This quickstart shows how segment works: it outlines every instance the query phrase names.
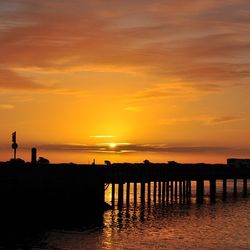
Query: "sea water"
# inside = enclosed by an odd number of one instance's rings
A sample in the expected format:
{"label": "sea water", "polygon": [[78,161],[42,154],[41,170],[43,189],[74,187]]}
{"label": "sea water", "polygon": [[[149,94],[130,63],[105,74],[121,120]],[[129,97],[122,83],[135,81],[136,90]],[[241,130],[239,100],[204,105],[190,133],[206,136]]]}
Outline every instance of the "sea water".
{"label": "sea water", "polygon": [[[157,200],[155,203],[152,196],[151,202],[140,203],[140,193],[138,190],[138,202],[134,204],[133,195],[133,188],[130,188],[130,202],[121,208],[115,207],[114,209],[106,211],[98,223],[94,222],[88,226],[82,225],[49,229],[31,240],[24,243],[19,243],[20,249],[27,247],[34,249],[63,249],[67,250],[86,249],[191,249],[250,249],[250,197],[242,197],[241,183],[238,182],[238,193],[236,198],[232,193],[233,187],[233,182],[228,182],[228,196],[226,200],[222,200],[222,183],[217,183],[218,190],[217,197],[215,202],[210,202],[208,194],[209,190],[207,181],[205,184],[205,195],[203,203],[197,204],[194,193],[188,203],[172,202],[167,203]],[[106,192],[106,201],[110,201],[110,188]],[[195,189],[193,182],[192,189]]]}

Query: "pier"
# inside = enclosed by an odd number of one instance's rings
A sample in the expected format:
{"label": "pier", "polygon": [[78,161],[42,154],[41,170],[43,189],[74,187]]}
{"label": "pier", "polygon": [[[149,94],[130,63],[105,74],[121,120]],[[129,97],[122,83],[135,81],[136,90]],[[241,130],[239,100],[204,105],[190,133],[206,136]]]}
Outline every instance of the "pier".
{"label": "pier", "polygon": [[[195,196],[197,202],[203,202],[204,198],[205,182],[209,187],[209,199],[214,202],[217,197],[217,184],[222,182],[222,199],[226,199],[229,195],[228,188],[228,183],[229,181],[233,182],[233,196],[238,196],[239,195],[246,196],[247,194],[248,179],[250,178],[250,168],[242,168],[228,167],[227,165],[217,164],[163,164],[114,164],[109,166],[105,166],[103,170],[103,174],[105,182],[111,185],[111,204],[113,208],[115,205],[122,206],[126,202],[128,205],[131,195],[130,191],[132,187],[134,189],[133,195],[134,205],[138,200],[138,190],[141,204],[153,202],[159,202],[163,204],[174,203],[172,202],[184,203],[189,202],[192,196]],[[117,205],[114,201],[118,201]]]}
{"label": "pier", "polygon": [[[135,205],[138,201],[142,204],[154,202],[165,204],[176,202],[181,203],[188,203],[195,194],[196,202],[202,202],[204,198],[204,185],[209,183],[209,199],[214,202],[217,197],[217,184],[219,180],[223,189],[222,199],[226,199],[229,193],[228,186],[229,180],[233,181],[233,194],[235,197],[239,195],[247,196],[248,190],[248,180],[250,177],[250,168],[240,168],[219,164],[122,164],[100,165],[53,164],[44,165],[34,164],[26,164],[22,166],[12,166],[2,163],[0,166],[0,194],[2,202],[1,210],[9,211],[9,208],[14,208],[18,207],[18,211],[25,211],[28,209],[33,212],[41,211],[45,213],[57,214],[59,213],[63,216],[73,213],[73,214],[82,213],[88,214],[94,211],[100,212],[109,207],[105,202],[109,203],[111,208],[116,206],[121,207],[125,204],[128,205],[132,200]],[[111,197],[105,197],[105,191],[109,187],[111,191]]]}

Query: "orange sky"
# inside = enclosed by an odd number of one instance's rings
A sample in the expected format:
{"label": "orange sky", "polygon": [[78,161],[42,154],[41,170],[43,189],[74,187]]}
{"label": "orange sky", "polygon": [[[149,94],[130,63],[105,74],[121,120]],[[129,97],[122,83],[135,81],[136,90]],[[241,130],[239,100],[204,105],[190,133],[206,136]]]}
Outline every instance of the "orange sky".
{"label": "orange sky", "polygon": [[[178,160],[203,161],[213,161],[212,156],[208,160],[207,155],[214,155],[216,161],[223,162],[225,157],[233,156],[250,157],[250,84],[250,4],[248,0],[240,0],[146,1],[129,1],[39,0],[2,0],[0,4],[0,130],[0,160],[8,160],[11,156],[10,143],[12,131],[16,131],[22,159],[29,159],[25,150],[35,146],[47,153],[51,161],[60,162],[60,156],[67,152],[68,157],[61,161],[87,162],[93,157],[102,159],[112,157],[117,161],[152,159],[156,161],[168,161],[167,154],[173,154]],[[85,157],[86,152],[91,155]],[[160,153],[161,157],[154,157]]]}

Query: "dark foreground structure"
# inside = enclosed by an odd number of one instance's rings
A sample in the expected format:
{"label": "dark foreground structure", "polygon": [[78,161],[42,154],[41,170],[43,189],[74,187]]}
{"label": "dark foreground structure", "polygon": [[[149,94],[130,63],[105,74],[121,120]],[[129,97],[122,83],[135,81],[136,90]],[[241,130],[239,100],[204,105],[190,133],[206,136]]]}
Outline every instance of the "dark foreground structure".
{"label": "dark foreground structure", "polygon": [[[139,198],[142,205],[145,201],[150,202],[152,197],[154,202],[161,202],[162,204],[174,202],[184,203],[190,201],[191,196],[195,194],[196,200],[198,202],[202,202],[204,198],[204,185],[205,181],[209,181],[209,196],[211,201],[215,201],[217,192],[216,191],[216,185],[217,181],[222,181],[223,185],[223,194],[222,198],[227,198],[228,192],[227,184],[229,180],[233,180],[233,195],[236,196],[240,194],[247,196],[247,182],[250,176],[250,168],[246,167],[232,167],[222,164],[179,164],[171,161],[169,164],[115,164],[105,169],[105,181],[112,185],[112,191],[111,200],[112,206],[116,206],[115,201],[118,200],[118,206],[122,206],[124,201],[124,194],[126,194],[126,202],[128,203],[130,199],[130,189],[133,188],[134,200],[135,204]],[[192,190],[192,182],[195,182],[195,190]],[[241,187],[239,187],[239,180],[243,181]],[[136,197],[139,192],[140,197]],[[115,192],[117,188],[119,192]]]}
{"label": "dark foreground structure", "polygon": [[102,223],[102,215],[105,208],[104,197],[104,187],[103,180],[99,167],[87,166],[76,166],[71,164],[61,165],[39,165],[23,164],[19,165],[4,163],[0,163],[0,247],[14,249],[18,248],[16,242],[22,242],[25,246],[25,240],[30,243],[31,237],[36,236],[50,228],[70,228],[86,226],[93,224],[97,225]]}
{"label": "dark foreground structure", "polygon": [[56,217],[63,218],[73,216],[78,214],[90,216],[92,214],[100,213],[105,209],[109,207],[105,202],[105,189],[108,185],[112,185],[112,192],[111,205],[115,206],[115,200],[118,200],[118,205],[122,207],[124,200],[124,195],[126,192],[126,201],[128,202],[130,198],[130,188],[133,187],[134,200],[137,201],[137,188],[140,188],[140,198],[142,203],[146,200],[150,201],[152,195],[155,202],[156,197],[163,202],[173,201],[178,198],[180,202],[185,202],[192,195],[191,182],[195,181],[196,185],[195,195],[198,202],[202,201],[204,196],[204,181],[207,180],[210,184],[210,199],[214,200],[216,196],[216,180],[223,180],[223,197],[227,197],[227,180],[232,179],[234,182],[234,192],[235,196],[239,192],[237,182],[239,179],[243,180],[242,193],[247,196],[247,181],[250,177],[250,168],[246,167],[229,166],[221,164],[180,164],[173,162],[166,164],[155,164],[147,162],[144,164],[122,164],[100,165],[53,164],[41,165],[24,164],[20,166],[10,165],[6,163],[0,164],[0,183],[1,211],[9,212],[13,210],[13,215],[19,216],[27,213],[36,217],[51,216],[54,220]]}
{"label": "dark foreground structure", "polygon": [[103,177],[99,167],[87,166],[78,166],[67,164],[65,165],[34,165],[12,166],[5,165],[0,167],[0,189],[1,205],[0,209],[6,213],[13,210],[13,216],[26,214],[33,215],[40,217],[60,217],[64,218],[71,215],[85,212],[89,214],[101,211],[105,208],[104,199],[104,190]]}
{"label": "dark foreground structure", "polygon": [[[172,162],[165,164],[153,164],[149,162],[142,164],[120,164],[98,165],[54,164],[18,164],[12,163],[0,163],[0,198],[1,202],[0,209],[0,242],[6,241],[6,246],[12,244],[14,236],[24,238],[23,232],[29,234],[44,228],[58,226],[64,227],[73,224],[86,225],[90,223],[102,223],[103,210],[117,206],[122,207],[126,201],[127,205],[132,198],[136,204],[138,200],[142,205],[146,202],[160,202],[165,205],[172,202],[189,203],[191,196],[195,195],[197,202],[202,202],[204,197],[204,182],[209,180],[210,190],[209,195],[212,202],[216,197],[216,184],[217,180],[223,181],[223,198],[227,197],[228,192],[227,185],[228,180],[233,180],[233,195],[247,195],[247,183],[250,176],[250,168],[246,166],[240,166],[236,165],[230,166],[219,164],[215,165],[205,164],[179,164]],[[111,187],[111,195],[110,206],[105,201],[105,191],[106,187]],[[241,187],[236,183],[241,180]],[[195,191],[194,187],[193,182],[195,182]],[[130,197],[131,193],[135,196]]]}

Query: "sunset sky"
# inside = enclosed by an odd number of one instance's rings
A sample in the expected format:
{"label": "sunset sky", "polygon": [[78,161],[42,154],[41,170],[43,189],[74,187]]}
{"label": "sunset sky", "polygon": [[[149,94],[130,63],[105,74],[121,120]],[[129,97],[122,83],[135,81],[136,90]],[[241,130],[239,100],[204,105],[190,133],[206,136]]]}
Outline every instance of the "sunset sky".
{"label": "sunset sky", "polygon": [[57,0],[0,0],[0,160],[7,160],[12,157],[11,144],[11,133],[16,130],[19,147],[19,157],[29,160],[29,148],[34,146],[53,162],[67,161],[78,162],[90,162],[94,157],[101,162],[106,158],[116,161],[142,161],[146,158],[155,161],[166,161],[171,160],[184,161],[225,162],[226,157],[250,157],[250,0],[199,0],[187,1],[177,0],[155,1],[143,0],[139,1]]}

